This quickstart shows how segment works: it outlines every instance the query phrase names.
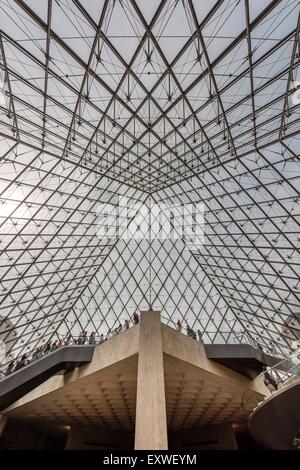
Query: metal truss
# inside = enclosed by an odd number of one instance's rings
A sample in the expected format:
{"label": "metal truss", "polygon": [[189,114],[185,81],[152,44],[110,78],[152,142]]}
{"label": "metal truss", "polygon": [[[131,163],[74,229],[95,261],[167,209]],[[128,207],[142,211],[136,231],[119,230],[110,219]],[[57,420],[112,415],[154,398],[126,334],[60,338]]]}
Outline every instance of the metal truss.
{"label": "metal truss", "polygon": [[[0,101],[0,239],[1,259],[0,282],[0,330],[10,341],[11,355],[20,354],[51,338],[85,329],[101,332],[114,326],[138,309],[153,307],[161,309],[164,320],[171,323],[179,317],[202,331],[206,341],[232,341],[237,333],[244,332],[266,347],[271,339],[284,354],[290,345],[290,335],[300,336],[299,291],[299,105],[296,97],[299,77],[299,6],[296,0],[276,0],[251,2],[247,0],[220,0],[200,3],[193,0],[161,0],[150,2],[134,0],[104,0],[100,2],[73,0],[48,1],[2,0],[0,7],[0,67],[3,72],[4,92]],[[124,241],[99,236],[99,205],[109,203],[113,208],[124,195],[133,203],[205,203],[205,241],[200,247],[188,251],[183,241]]]}

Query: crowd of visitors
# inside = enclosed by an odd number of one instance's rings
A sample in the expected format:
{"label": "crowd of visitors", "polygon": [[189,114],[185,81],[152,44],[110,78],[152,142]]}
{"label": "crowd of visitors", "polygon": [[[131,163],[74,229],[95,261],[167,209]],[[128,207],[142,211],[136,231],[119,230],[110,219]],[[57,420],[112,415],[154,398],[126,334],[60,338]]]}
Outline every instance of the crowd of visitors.
{"label": "crowd of visitors", "polygon": [[[122,331],[129,329],[130,323],[128,319],[125,319],[124,324],[119,323],[114,329],[109,329],[105,336],[102,332],[98,337],[94,331],[89,334],[86,330],[82,330],[78,337],[73,337],[70,333],[63,339],[58,339],[41,346],[31,353],[23,354],[19,359],[11,361],[5,371],[3,376],[7,376],[17,371],[31,363],[53,352],[62,347],[70,345],[93,345],[101,343],[110,339],[117,335]],[[266,367],[263,367],[263,372],[264,382],[270,391],[274,391],[278,389],[278,382],[274,376],[272,370]],[[194,331],[187,322],[185,329],[182,325],[182,322],[178,319],[176,323],[176,329],[181,332],[186,329],[186,334],[193,339],[203,343],[202,334],[200,330]],[[131,320],[134,325],[138,324],[140,320],[139,314],[136,311],[133,315]],[[271,340],[268,345],[268,349],[273,352],[274,346]]]}
{"label": "crowd of visitors", "polygon": [[[5,371],[3,376],[7,376],[17,371],[31,363],[51,353],[64,346],[73,345],[94,345],[108,340],[117,335],[122,331],[129,329],[130,323],[128,319],[125,319],[123,327],[120,322],[115,329],[109,329],[106,336],[102,332],[98,338],[94,332],[89,333],[85,330],[81,331],[78,337],[73,338],[71,334],[68,334],[66,338],[53,341],[41,346],[32,352],[22,355],[20,359],[11,361]],[[134,325],[139,323],[139,316],[137,312],[135,312],[132,317],[132,321]]]}
{"label": "crowd of visitors", "polygon": [[[187,324],[186,328],[187,336],[188,336],[196,340],[198,339],[201,343],[203,342],[202,338],[202,334],[200,330],[198,328],[197,333],[190,327],[188,323]],[[182,328],[183,329],[181,321],[178,319],[176,323],[176,327],[179,332],[182,332]]]}
{"label": "crowd of visitors", "polygon": [[[272,369],[265,366],[263,366],[263,371],[264,383],[268,389],[272,392],[278,390],[278,380],[274,377]],[[190,327],[188,323],[186,323],[186,331],[188,336],[196,340],[198,339],[200,343],[203,343],[202,334],[198,328],[197,333]],[[274,345],[272,341],[269,341],[268,346],[269,351],[273,354],[275,353]],[[181,321],[178,319],[176,323],[176,327],[179,332],[182,332],[183,328]],[[260,344],[257,343],[259,349],[264,352]]]}

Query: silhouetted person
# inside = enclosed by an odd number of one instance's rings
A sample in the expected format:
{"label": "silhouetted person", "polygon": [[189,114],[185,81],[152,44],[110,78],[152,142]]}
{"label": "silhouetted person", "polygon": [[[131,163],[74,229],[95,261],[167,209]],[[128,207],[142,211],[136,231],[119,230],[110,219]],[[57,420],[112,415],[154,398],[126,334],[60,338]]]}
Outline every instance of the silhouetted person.
{"label": "silhouetted person", "polygon": [[192,333],[193,331],[190,327],[188,323],[186,328],[187,332],[187,335],[191,337],[192,337]]}
{"label": "silhouetted person", "polygon": [[28,359],[26,354],[24,354],[21,358],[19,362],[17,364],[15,368],[15,370],[19,370],[20,369],[28,364]]}
{"label": "silhouetted person", "polygon": [[5,376],[7,376],[11,374],[13,372],[15,364],[15,361],[14,360],[10,362],[5,372]]}
{"label": "silhouetted person", "polygon": [[81,344],[84,345],[86,343],[87,339],[87,331],[84,331],[82,336],[82,340]]}
{"label": "silhouetted person", "polygon": [[44,349],[43,350],[43,355],[45,355],[49,353],[51,349],[51,343],[47,343]]}
{"label": "silhouetted person", "polygon": [[274,343],[270,340],[268,344],[268,348],[271,354],[273,355],[275,354],[275,350]]}
{"label": "silhouetted person", "polygon": [[278,385],[275,379],[274,379],[269,371],[266,366],[263,366],[264,383],[268,388],[271,392],[275,390],[278,390]]}
{"label": "silhouetted person", "polygon": [[139,316],[136,311],[133,315],[133,320],[134,324],[138,324],[139,322]]}
{"label": "silhouetted person", "polygon": [[199,329],[197,330],[198,338],[199,342],[202,343],[203,343],[202,334],[200,330]]}
{"label": "silhouetted person", "polygon": [[35,350],[32,354],[31,362],[32,360],[32,362],[36,360],[37,360],[38,356],[39,349]]}
{"label": "silhouetted person", "polygon": [[264,353],[264,351],[260,343],[258,342],[257,341],[257,346],[259,350],[263,353]]}
{"label": "silhouetted person", "polygon": [[92,332],[89,338],[89,344],[91,345],[95,345],[96,341],[95,340],[95,334],[96,333]]}
{"label": "silhouetted person", "polygon": [[129,329],[129,322],[126,318],[125,320],[125,328],[128,329]]}
{"label": "silhouetted person", "polygon": [[80,345],[84,344],[84,333],[86,332],[82,331],[81,332],[77,340],[77,344]]}
{"label": "silhouetted person", "polygon": [[[69,345],[71,343],[72,337],[70,333],[69,333],[67,337],[64,342],[65,345]],[[75,343],[76,345],[76,342]]]}
{"label": "silhouetted person", "polygon": [[14,371],[18,371],[22,366],[21,360],[18,360],[16,363],[14,370]]}
{"label": "silhouetted person", "polygon": [[112,338],[112,333],[110,327],[109,329],[106,336],[105,340],[108,340]]}
{"label": "silhouetted person", "polygon": [[40,346],[34,353],[32,357],[33,360],[38,360],[41,356],[41,352],[42,348]]}
{"label": "silhouetted person", "polygon": [[177,329],[180,333],[182,329],[182,325],[180,320],[178,319],[176,323],[176,324]]}

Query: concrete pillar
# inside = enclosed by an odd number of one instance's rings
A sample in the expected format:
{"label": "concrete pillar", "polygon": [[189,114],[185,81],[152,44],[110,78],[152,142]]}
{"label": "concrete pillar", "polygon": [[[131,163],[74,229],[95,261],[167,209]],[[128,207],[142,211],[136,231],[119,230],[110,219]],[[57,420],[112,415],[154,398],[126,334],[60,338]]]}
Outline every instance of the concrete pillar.
{"label": "concrete pillar", "polygon": [[0,438],[3,433],[5,429],[7,422],[8,419],[6,415],[0,415]]}
{"label": "concrete pillar", "polygon": [[82,434],[78,428],[74,426],[75,427],[72,426],[69,431],[65,446],[65,450],[81,450],[82,446]]}
{"label": "concrete pillar", "polygon": [[136,417],[135,430],[135,450],[164,450],[168,448],[166,411],[163,355],[160,313],[156,311],[148,311],[142,313],[140,323],[138,363],[137,392]]}

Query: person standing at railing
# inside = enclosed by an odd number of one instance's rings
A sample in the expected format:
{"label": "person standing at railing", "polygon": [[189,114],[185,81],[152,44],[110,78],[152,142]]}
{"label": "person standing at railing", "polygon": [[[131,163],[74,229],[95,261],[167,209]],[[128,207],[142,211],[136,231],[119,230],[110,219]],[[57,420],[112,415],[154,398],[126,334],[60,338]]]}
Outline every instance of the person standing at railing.
{"label": "person standing at railing", "polygon": [[203,343],[203,339],[202,338],[203,336],[200,330],[199,329],[197,330],[198,338],[199,341],[202,345]]}
{"label": "person standing at railing", "polygon": [[182,325],[180,320],[178,319],[176,324],[177,328],[177,329],[180,333],[182,330]]}
{"label": "person standing at railing", "polygon": [[84,331],[83,336],[83,340],[82,344],[84,345],[86,343],[87,339],[87,331]]}
{"label": "person standing at railing", "polygon": [[259,342],[256,342],[257,347],[263,354],[264,352],[264,350],[262,346]]}
{"label": "person standing at railing", "polygon": [[31,360],[32,362],[38,359],[39,352],[39,348],[37,349],[32,353],[32,357]]}
{"label": "person standing at railing", "polygon": [[189,325],[188,323],[186,328],[187,330],[187,336],[188,336],[196,340],[197,340],[197,336],[195,331],[189,326]]}
{"label": "person standing at railing", "polygon": [[27,354],[25,354],[21,357],[20,361],[18,361],[15,367],[14,371],[16,371],[27,365],[28,365],[29,361],[28,360]]}
{"label": "person standing at railing", "polygon": [[42,356],[42,351],[43,347],[42,346],[38,348],[33,352],[31,361],[34,361],[40,359]]}
{"label": "person standing at railing", "polygon": [[43,355],[45,355],[49,353],[51,349],[51,343],[49,343],[51,342],[47,343],[43,350]]}
{"label": "person standing at railing", "polygon": [[10,362],[4,374],[6,376],[10,375],[14,370],[15,365],[15,361],[14,360]]}
{"label": "person standing at railing", "polygon": [[192,330],[189,325],[188,322],[186,328],[187,332],[187,336],[192,337]]}
{"label": "person standing at railing", "polygon": [[93,331],[90,335],[89,340],[89,345],[95,345],[96,341],[95,338],[95,334]]}
{"label": "person standing at railing", "polygon": [[[65,341],[64,342],[65,345],[69,345],[70,344],[72,340],[72,336],[71,333],[69,333]],[[75,343],[76,345],[76,340]]]}
{"label": "person standing at railing", "polygon": [[268,348],[272,356],[273,355],[275,354],[275,349],[273,341],[270,340],[268,343]]}
{"label": "person standing at railing", "polygon": [[82,330],[79,335],[79,336],[75,342],[75,344],[80,345],[84,344],[83,343],[82,340],[83,342],[83,336],[84,332]]}
{"label": "person standing at railing", "polygon": [[39,349],[38,347],[37,354],[37,359],[38,359],[42,358],[43,354],[43,347],[42,345]]}
{"label": "person standing at railing", "polygon": [[78,339],[77,342],[78,345],[84,345],[87,339],[87,331],[85,331],[83,330],[80,334]]}
{"label": "person standing at railing", "polygon": [[108,340],[112,338],[112,333],[110,327],[109,329],[106,336],[106,340]]}
{"label": "person standing at railing", "polygon": [[133,315],[133,320],[134,324],[138,324],[139,322],[139,316],[137,312],[136,311]]}
{"label": "person standing at railing", "polygon": [[126,318],[124,324],[125,322],[125,328],[128,329],[129,329],[129,322]]}
{"label": "person standing at railing", "polygon": [[278,385],[276,381],[272,375],[271,375],[272,373],[270,369],[269,369],[265,366],[263,366],[264,384],[266,385],[270,392],[272,392],[276,390],[278,390]]}
{"label": "person standing at railing", "polygon": [[41,356],[41,348],[37,348],[32,354],[31,362],[32,361],[38,360]]}

